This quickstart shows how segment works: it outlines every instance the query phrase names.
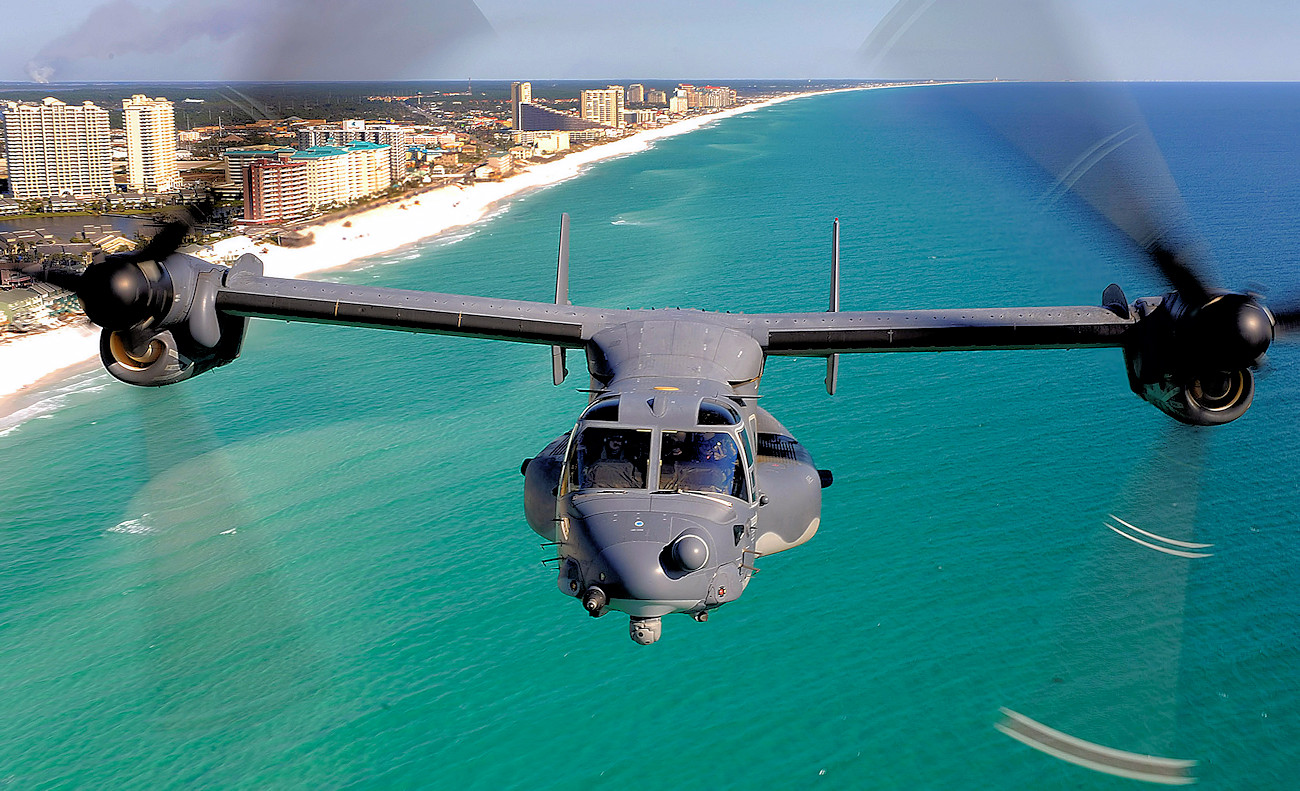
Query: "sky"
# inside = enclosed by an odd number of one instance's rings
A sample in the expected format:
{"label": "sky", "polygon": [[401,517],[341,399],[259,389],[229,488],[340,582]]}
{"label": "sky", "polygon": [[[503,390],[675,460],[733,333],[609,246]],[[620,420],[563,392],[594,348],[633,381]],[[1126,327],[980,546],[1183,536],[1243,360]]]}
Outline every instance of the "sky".
{"label": "sky", "polygon": [[[1067,9],[1041,13],[1057,0],[904,0],[891,16],[895,0],[806,0],[796,3],[761,0],[661,0],[653,3],[574,0],[558,3],[511,0],[47,0],[0,0],[6,35],[0,54],[0,81],[58,81],[500,79],[752,79],[1057,77],[1145,80],[1300,80],[1300,1],[1281,0],[1074,0]],[[1018,54],[1010,60],[971,60],[973,51]],[[1074,55],[1062,62],[1056,42],[1062,37]],[[885,32],[863,51],[870,34],[886,19]]]}

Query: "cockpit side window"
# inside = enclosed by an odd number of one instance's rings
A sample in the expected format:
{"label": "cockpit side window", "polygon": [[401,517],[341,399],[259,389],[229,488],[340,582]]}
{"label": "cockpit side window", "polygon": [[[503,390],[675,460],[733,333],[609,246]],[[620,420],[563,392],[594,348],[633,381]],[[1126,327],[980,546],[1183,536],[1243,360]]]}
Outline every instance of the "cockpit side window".
{"label": "cockpit side window", "polygon": [[616,397],[598,401],[587,409],[583,416],[583,420],[618,421],[620,399]]}
{"label": "cockpit side window", "polygon": [[646,429],[608,428],[589,426],[581,430],[575,443],[570,472],[570,487],[580,489],[640,489],[645,487],[649,455],[651,432]]}
{"label": "cockpit side window", "polygon": [[703,400],[700,405],[697,419],[697,423],[702,426],[725,426],[734,425],[740,422],[740,417],[732,408],[718,402]]}
{"label": "cockpit side window", "polygon": [[662,436],[659,488],[663,490],[705,492],[728,494],[741,499],[747,499],[746,478],[742,461],[735,440],[730,434],[721,432],[665,431]]}

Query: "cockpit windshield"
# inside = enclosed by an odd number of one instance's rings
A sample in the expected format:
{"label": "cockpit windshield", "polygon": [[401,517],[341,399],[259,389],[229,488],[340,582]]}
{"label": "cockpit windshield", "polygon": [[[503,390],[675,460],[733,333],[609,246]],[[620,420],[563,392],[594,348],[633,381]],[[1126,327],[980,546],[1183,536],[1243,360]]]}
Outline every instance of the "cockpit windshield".
{"label": "cockpit windshield", "polygon": [[706,492],[728,494],[742,499],[746,498],[745,477],[736,442],[730,434],[721,432],[665,431],[662,436],[661,464],[659,488],[667,490]]}
{"label": "cockpit windshield", "polygon": [[650,446],[651,432],[645,429],[607,428],[589,426],[581,431],[576,441],[570,480],[572,487],[579,489],[638,489],[645,488]]}

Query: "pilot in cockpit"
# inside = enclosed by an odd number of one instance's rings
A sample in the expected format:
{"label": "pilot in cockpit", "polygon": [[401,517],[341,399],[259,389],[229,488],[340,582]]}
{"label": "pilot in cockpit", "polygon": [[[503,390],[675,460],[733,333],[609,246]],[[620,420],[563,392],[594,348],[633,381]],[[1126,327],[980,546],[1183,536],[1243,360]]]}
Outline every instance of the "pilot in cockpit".
{"label": "pilot in cockpit", "polygon": [[644,475],[637,465],[627,458],[626,440],[621,434],[611,432],[605,436],[600,446],[588,463],[583,473],[583,487],[588,488],[627,489],[642,488],[644,484]]}
{"label": "pilot in cockpit", "polygon": [[660,487],[667,490],[727,493],[732,489],[732,478],[735,465],[734,444],[726,434],[707,432],[666,432],[663,441],[663,462]]}

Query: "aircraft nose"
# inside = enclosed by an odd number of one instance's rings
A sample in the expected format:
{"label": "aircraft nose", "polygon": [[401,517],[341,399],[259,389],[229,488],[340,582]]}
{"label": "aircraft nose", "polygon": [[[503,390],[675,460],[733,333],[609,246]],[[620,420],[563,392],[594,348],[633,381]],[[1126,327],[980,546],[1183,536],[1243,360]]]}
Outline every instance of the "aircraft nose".
{"label": "aircraft nose", "polygon": [[598,562],[614,584],[610,586],[617,598],[664,601],[691,598],[679,581],[668,577],[661,562],[664,546],[656,542],[624,541],[604,548],[598,555]]}
{"label": "aircraft nose", "polygon": [[709,526],[680,515],[637,512],[607,512],[584,516],[576,526],[589,546],[591,563],[588,584],[596,584],[609,594],[611,608],[641,615],[655,615],[694,608],[707,596],[718,556]]}

